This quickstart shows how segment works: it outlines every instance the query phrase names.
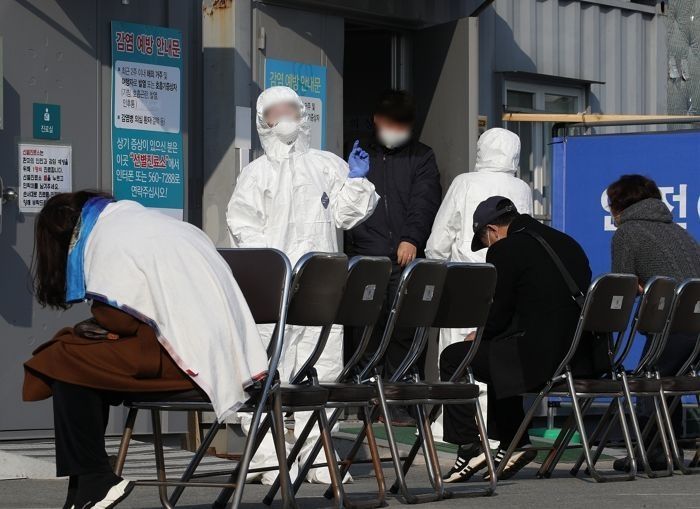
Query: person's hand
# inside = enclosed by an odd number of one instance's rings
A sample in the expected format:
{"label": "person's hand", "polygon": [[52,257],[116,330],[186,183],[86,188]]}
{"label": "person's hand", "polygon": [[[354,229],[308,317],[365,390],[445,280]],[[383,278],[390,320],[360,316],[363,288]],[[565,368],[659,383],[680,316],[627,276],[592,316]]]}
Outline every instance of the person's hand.
{"label": "person's hand", "polygon": [[638,284],[638,294],[641,295],[644,293],[644,287],[640,284]]}
{"label": "person's hand", "polygon": [[416,246],[411,243],[406,241],[402,241],[399,245],[397,251],[397,260],[400,266],[404,267],[416,258],[417,250]]}
{"label": "person's hand", "polygon": [[351,178],[363,178],[368,174],[370,165],[369,160],[369,154],[359,146],[359,140],[355,140],[354,144],[349,156],[348,161],[350,171],[348,176]]}
{"label": "person's hand", "polygon": [[476,331],[472,331],[465,337],[465,341],[470,342],[475,340],[476,336]]}

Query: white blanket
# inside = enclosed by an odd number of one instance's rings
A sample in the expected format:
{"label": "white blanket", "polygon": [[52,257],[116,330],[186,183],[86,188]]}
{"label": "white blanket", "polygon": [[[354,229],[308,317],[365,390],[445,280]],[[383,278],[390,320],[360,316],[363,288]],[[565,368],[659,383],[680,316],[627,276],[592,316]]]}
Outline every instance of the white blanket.
{"label": "white blanket", "polygon": [[153,326],[160,342],[174,360],[209,396],[220,421],[237,410],[247,398],[244,389],[266,373],[268,363],[265,349],[247,304],[226,263],[218,254],[209,238],[195,226],[174,219],[132,201],[120,201],[108,205],[100,215],[86,243],[84,265],[87,296],[104,301],[130,313]]}

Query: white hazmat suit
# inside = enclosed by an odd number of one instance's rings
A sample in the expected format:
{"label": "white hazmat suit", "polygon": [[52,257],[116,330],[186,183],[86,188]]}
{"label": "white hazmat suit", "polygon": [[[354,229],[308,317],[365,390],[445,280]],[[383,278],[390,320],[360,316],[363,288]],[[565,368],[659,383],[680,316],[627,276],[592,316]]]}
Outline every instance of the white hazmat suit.
{"label": "white hazmat suit", "polygon": [[[532,192],[529,185],[516,176],[519,168],[520,150],[520,141],[518,136],[510,131],[500,128],[492,128],[483,133],[478,141],[476,160],[474,171],[459,175],[453,181],[446,194],[435,219],[425,252],[427,258],[451,261],[481,263],[485,262],[487,249],[471,252],[471,242],[473,238],[473,214],[479,203],[492,196],[499,195],[510,199],[520,213],[532,214],[533,204]],[[449,345],[464,340],[470,329],[443,329],[440,334],[439,348],[440,352]],[[482,409],[486,412],[485,386],[481,385],[482,391],[480,399]],[[441,419],[434,430],[437,439],[442,437]]]}
{"label": "white hazmat suit", "polygon": [[[292,89],[278,86],[264,90],[257,99],[256,118],[257,131],[265,154],[243,168],[228,206],[227,221],[233,246],[244,248],[261,247],[279,249],[287,255],[293,265],[305,254],[312,251],[335,252],[339,250],[337,229],[350,229],[371,215],[379,199],[371,182],[364,178],[349,178],[348,164],[333,153],[309,148],[309,126],[304,104]],[[285,334],[284,349],[279,369],[282,380],[290,380],[312,352],[319,334],[319,328],[289,327]],[[342,328],[334,328],[316,367],[320,381],[333,381],[343,366]],[[267,108],[285,103],[298,105],[299,117],[295,132],[289,133],[289,121],[285,120],[284,132],[269,125],[265,118]],[[250,468],[277,465],[277,459],[269,434],[255,456]],[[312,482],[330,483],[328,468],[310,470],[307,479]],[[301,433],[309,417],[309,411],[295,414],[295,436]],[[319,434],[316,427],[299,455],[303,462]],[[269,484],[277,477],[277,471],[263,473],[262,483]],[[261,327],[261,336],[268,342],[272,332],[272,327]],[[325,456],[319,455],[318,461],[325,461]]]}

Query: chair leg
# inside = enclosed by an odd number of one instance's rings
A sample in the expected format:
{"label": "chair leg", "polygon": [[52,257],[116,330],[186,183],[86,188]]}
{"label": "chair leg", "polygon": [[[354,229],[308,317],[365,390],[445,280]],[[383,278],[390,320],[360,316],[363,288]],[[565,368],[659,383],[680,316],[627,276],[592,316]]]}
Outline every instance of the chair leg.
{"label": "chair leg", "polygon": [[[670,476],[673,475],[674,469],[674,462],[673,457],[669,443],[669,438],[667,434],[660,402],[660,398],[657,396],[653,396],[654,406],[654,415],[657,425],[658,430],[653,442],[653,446],[656,446],[657,439],[661,441],[667,466],[666,476]],[[663,476],[653,473],[657,477],[663,477]],[[651,470],[650,465],[648,470]]]}
{"label": "chair leg", "polygon": [[539,404],[547,393],[552,384],[550,382],[536,397],[520,425],[516,433],[508,447],[503,458],[498,465],[496,472],[496,478],[499,478],[503,473],[503,471],[523,435],[527,432],[528,427],[536,411]]}
{"label": "chair leg", "polygon": [[[668,405],[662,388],[656,400],[660,403],[669,438],[670,445],[672,455],[678,469],[685,475],[695,474],[700,473],[700,469],[686,467],[684,463],[674,430],[671,415],[671,411]],[[680,397],[676,396],[673,401],[671,407],[675,410],[676,405],[680,403]]]}
{"label": "chair leg", "polygon": [[[205,455],[209,447],[213,441],[221,426],[218,420],[215,420],[205,435],[198,448],[195,454],[188,465],[180,480],[182,482],[186,482],[190,481],[195,472]],[[175,506],[185,488],[186,487],[181,485],[174,488],[173,492],[169,500],[172,506]]]}
{"label": "chair leg", "polygon": [[344,480],[340,475],[334,446],[332,441],[329,424],[324,409],[317,410],[318,420],[318,425],[321,439],[331,480],[331,485],[334,495],[334,503],[336,508],[341,509],[345,507],[345,494],[342,481]]}
{"label": "chair leg", "polygon": [[[617,418],[615,411],[617,409],[618,399],[613,399],[608,406],[605,413],[599,422],[590,438],[591,443],[599,441],[598,446],[591,457],[596,464],[604,448],[608,441],[608,437]],[[585,460],[585,454],[582,450],[576,462],[570,471],[571,475],[576,476]]]}
{"label": "chair leg", "polygon": [[[577,428],[574,424],[574,416],[570,415],[555,442],[551,450],[537,474],[537,478],[550,478],[553,472],[570,443],[573,438]],[[585,414],[593,403],[593,398],[587,398],[582,405],[582,413]]]}
{"label": "chair leg", "polygon": [[[283,509],[296,509],[297,505],[292,488],[290,473],[287,462],[286,446],[284,436],[284,421],[282,409],[282,397],[280,391],[276,391],[272,396],[272,432],[278,459],[280,484]],[[240,502],[242,496],[237,496],[242,491],[239,483],[234,494],[233,505],[233,509],[238,509]],[[252,454],[245,464],[243,464],[238,476],[239,482],[245,483],[245,475],[241,475],[244,471],[247,475],[247,466],[252,458]]]}
{"label": "chair leg", "polygon": [[[293,447],[287,458],[287,463],[289,470],[297,458],[313,427],[316,423],[316,416],[315,412],[308,420],[303,430]],[[312,449],[310,456],[299,471],[297,478],[293,484],[293,490],[296,495],[310,468],[313,463],[313,459],[317,456],[321,449],[322,445],[320,436]],[[268,506],[272,504],[275,496],[280,487],[280,480],[278,476],[270,487],[266,495],[263,500],[263,503]],[[337,409],[332,417],[336,415]]]}
{"label": "chair leg", "polygon": [[133,432],[136,418],[139,410],[135,408],[130,408],[127,417],[116,461],[115,468],[115,473],[118,477],[122,475],[125,462]]}
{"label": "chair leg", "polygon": [[164,454],[162,440],[162,432],[161,428],[160,411],[153,409],[151,413],[152,424],[154,436],[154,449],[157,473],[157,478],[160,483],[158,487],[160,501],[163,508],[168,509],[173,509],[173,505],[171,505],[168,499],[167,484],[166,486],[167,478],[165,469]]}
{"label": "chair leg", "polygon": [[486,424],[483,415],[478,398],[475,399],[477,425],[479,432],[483,450],[484,450],[487,462],[487,471],[489,475],[488,486],[484,491],[485,496],[489,496],[495,493],[497,482],[497,475],[493,457],[491,452]]}
{"label": "chair leg", "polygon": [[445,490],[440,469],[439,459],[428,417],[422,404],[415,405],[418,420],[417,418],[419,437],[423,445],[423,451],[430,480],[439,501],[445,497]]}

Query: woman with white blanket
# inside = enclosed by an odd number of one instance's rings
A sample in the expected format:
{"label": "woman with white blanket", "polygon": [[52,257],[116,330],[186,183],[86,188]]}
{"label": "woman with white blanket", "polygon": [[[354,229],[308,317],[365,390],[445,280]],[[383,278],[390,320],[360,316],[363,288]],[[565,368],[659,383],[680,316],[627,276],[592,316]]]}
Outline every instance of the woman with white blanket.
{"label": "woman with white blanket", "polygon": [[252,316],[230,270],[207,236],[195,227],[129,201],[116,202],[102,193],[82,191],[56,195],[46,203],[36,221],[35,295],[42,305],[62,309],[85,300],[92,300],[92,319],[59,331],[52,340],[38,348],[25,366],[24,400],[35,401],[53,397],[57,475],[70,477],[68,496],[64,507],[112,508],[129,494],[133,484],[112,474],[103,442],[110,404],[119,404],[127,393],[181,391],[199,387],[210,399],[219,420],[236,411],[249,398],[244,390],[266,374],[267,356]]}

